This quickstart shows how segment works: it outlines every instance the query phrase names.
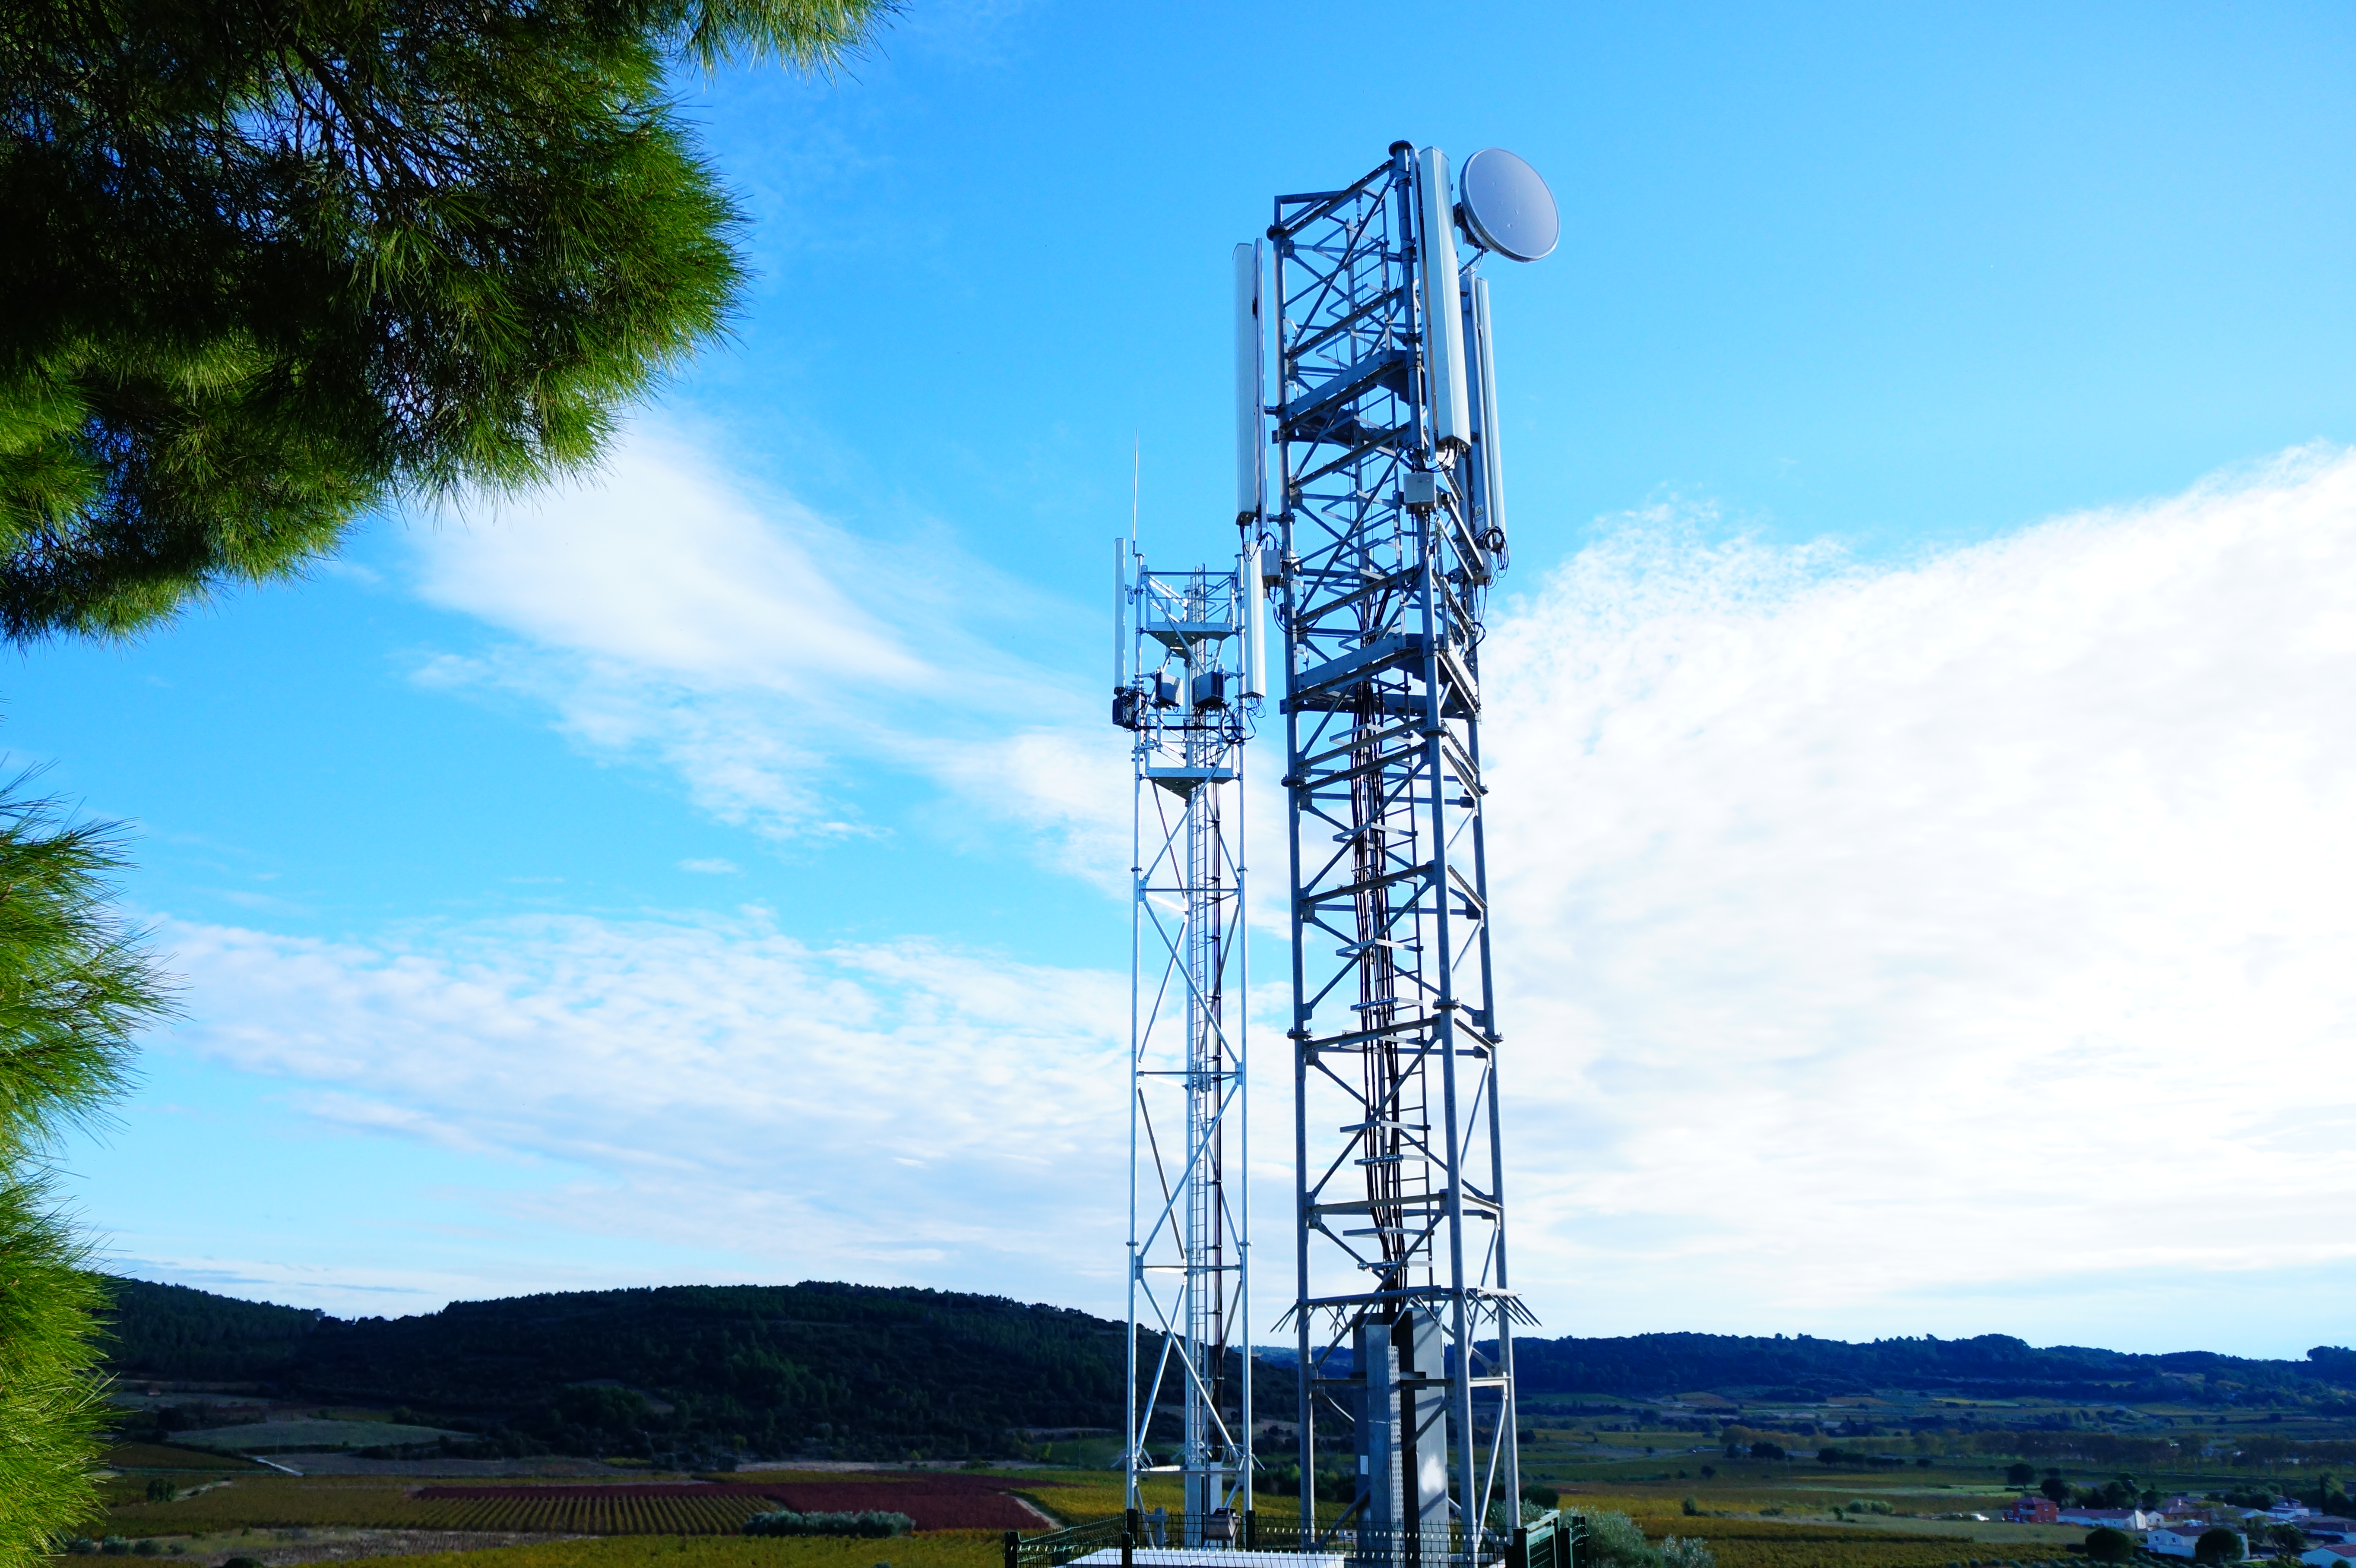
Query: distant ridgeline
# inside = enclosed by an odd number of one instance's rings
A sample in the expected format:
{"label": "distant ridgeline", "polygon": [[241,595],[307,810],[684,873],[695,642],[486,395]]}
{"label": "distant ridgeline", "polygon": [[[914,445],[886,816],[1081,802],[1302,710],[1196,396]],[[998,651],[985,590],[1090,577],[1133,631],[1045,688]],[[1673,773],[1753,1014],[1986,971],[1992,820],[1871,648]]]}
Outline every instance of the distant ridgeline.
{"label": "distant ridgeline", "polygon": [[[510,1454],[825,1456],[865,1459],[1021,1456],[1040,1431],[1118,1428],[1122,1417],[1122,1327],[1081,1312],[987,1296],[846,1285],[690,1286],[566,1294],[465,1303],[416,1317],[341,1320],[313,1311],[241,1301],[184,1287],[116,1279],[113,1370],[123,1381],[252,1385],[281,1398],[402,1410]],[[2303,1361],[2257,1360],[2201,1352],[2138,1355],[2071,1347],[2037,1349],[2007,1336],[1873,1342],[1659,1333],[1617,1339],[1516,1339],[1515,1358],[1524,1395],[1654,1397],[1708,1391],[1740,1402],[1809,1401],[1878,1389],[2083,1402],[2161,1402],[2356,1415],[2356,1352],[2319,1347]],[[1271,1413],[1290,1410],[1292,1380],[1286,1352],[1264,1349],[1261,1377],[1275,1386]],[[1160,1348],[1156,1339],[1140,1349],[1147,1367]]]}
{"label": "distant ridgeline", "polygon": [[453,1304],[438,1313],[399,1318],[335,1319],[318,1312],[240,1301],[189,1288],[115,1279],[113,1371],[122,1380],[254,1384],[283,1397],[407,1409],[427,1423],[476,1433],[504,1452],[823,1454],[860,1459],[1016,1454],[1032,1429],[1117,1427],[1121,1416],[1122,1328],[1077,1311],[978,1296],[841,1285],[690,1286],[577,1293]]}
{"label": "distant ridgeline", "polygon": [[1987,1335],[1966,1339],[1895,1339],[1858,1344],[1802,1337],[1762,1338],[1667,1333],[1610,1339],[1515,1339],[1517,1383],[1524,1394],[1590,1393],[1646,1396],[1705,1391],[1739,1398],[1798,1401],[1891,1389],[2079,1401],[2137,1401],[2308,1410],[2326,1414],[2356,1414],[2356,1351],[2319,1346],[2301,1361],[2256,1360],[2198,1351],[2149,1355],[2077,1347],[2036,1348],[2009,1336]]}

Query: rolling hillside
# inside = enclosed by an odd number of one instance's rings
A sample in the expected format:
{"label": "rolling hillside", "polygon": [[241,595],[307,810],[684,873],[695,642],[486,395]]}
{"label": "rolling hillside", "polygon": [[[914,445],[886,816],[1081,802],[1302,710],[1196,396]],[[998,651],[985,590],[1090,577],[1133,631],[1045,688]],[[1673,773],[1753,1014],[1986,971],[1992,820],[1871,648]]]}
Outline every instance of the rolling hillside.
{"label": "rolling hillside", "polygon": [[[628,1455],[709,1461],[728,1455],[882,1459],[1019,1456],[1040,1429],[1116,1428],[1121,1418],[1121,1326],[1078,1311],[970,1295],[844,1285],[691,1286],[564,1294],[459,1304],[417,1317],[344,1319],[170,1285],[117,1280],[113,1367],[123,1379],[245,1385],[282,1400],[363,1407],[468,1433],[506,1454]],[[1516,1353],[1525,1395],[1597,1394],[1642,1399],[1707,1391],[1741,1401],[1808,1400],[1888,1388],[2098,1402],[2164,1399],[2171,1403],[2356,1415],[2356,1353],[2319,1347],[2302,1360],[2259,1360],[2195,1351],[2143,1356],[2081,1347],[2035,1348],[2011,1337],[1890,1339],[1864,1344],[1810,1339],[1657,1334],[1612,1339],[1517,1339]],[[1263,1378],[1290,1393],[1283,1352],[1266,1351]]]}

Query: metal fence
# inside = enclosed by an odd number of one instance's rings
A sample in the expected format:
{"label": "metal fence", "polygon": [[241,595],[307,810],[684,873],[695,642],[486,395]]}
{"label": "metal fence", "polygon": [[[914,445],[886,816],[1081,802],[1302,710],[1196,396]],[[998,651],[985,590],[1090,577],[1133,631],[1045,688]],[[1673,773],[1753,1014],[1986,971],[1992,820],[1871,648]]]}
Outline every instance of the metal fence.
{"label": "metal fence", "polygon": [[1004,1568],[1590,1568],[1584,1516],[1550,1511],[1522,1527],[1473,1533],[1469,1540],[1460,1528],[1387,1529],[1336,1527],[1311,1533],[1291,1521],[1263,1520],[1254,1512],[1198,1518],[1132,1511],[1125,1515],[1027,1537],[1011,1531],[1004,1535]]}

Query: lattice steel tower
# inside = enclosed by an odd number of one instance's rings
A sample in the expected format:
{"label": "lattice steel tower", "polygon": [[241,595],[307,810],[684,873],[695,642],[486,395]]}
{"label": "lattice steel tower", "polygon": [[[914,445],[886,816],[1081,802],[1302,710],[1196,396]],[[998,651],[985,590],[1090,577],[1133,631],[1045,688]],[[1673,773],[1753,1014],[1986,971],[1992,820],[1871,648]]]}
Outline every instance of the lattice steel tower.
{"label": "lattice steel tower", "polygon": [[[1349,1427],[1359,1482],[1344,1522],[1393,1560],[1494,1554],[1498,1537],[1451,1520],[1510,1526],[1519,1503],[1512,1325],[1527,1318],[1508,1281],[1498,1094],[1503,1032],[1494,996],[1479,718],[1483,600],[1506,555],[1487,288],[1472,269],[1489,252],[1532,261],[1552,250],[1557,222],[1552,198],[1526,163],[1495,148],[1473,155],[1452,195],[1445,154],[1400,142],[1384,163],[1344,188],[1277,197],[1270,242],[1276,310],[1256,344],[1274,347],[1273,376],[1252,375],[1238,442],[1273,456],[1238,507],[1274,539],[1282,636],[1291,895],[1299,1412],[1303,1481],[1314,1472],[1318,1421]],[[1302,1524],[1316,1529],[1314,1487],[1302,1485]]]}
{"label": "lattice steel tower", "polygon": [[[1133,732],[1134,797],[1129,1380],[1125,1445],[1129,1508],[1140,1508],[1138,1477],[1151,1469],[1181,1473],[1184,1503],[1173,1546],[1226,1536],[1251,1504],[1251,1398],[1248,1354],[1230,1379],[1229,1347],[1244,1345],[1248,1319],[1248,1196],[1241,1177],[1247,1112],[1241,784],[1249,716],[1263,689],[1261,581],[1256,553],[1240,553],[1234,570],[1155,572],[1126,539],[1115,540],[1115,722]],[[1156,1463],[1154,1423],[1167,1391],[1179,1407],[1179,1430]],[[1141,1331],[1156,1335],[1150,1379],[1140,1379]]]}

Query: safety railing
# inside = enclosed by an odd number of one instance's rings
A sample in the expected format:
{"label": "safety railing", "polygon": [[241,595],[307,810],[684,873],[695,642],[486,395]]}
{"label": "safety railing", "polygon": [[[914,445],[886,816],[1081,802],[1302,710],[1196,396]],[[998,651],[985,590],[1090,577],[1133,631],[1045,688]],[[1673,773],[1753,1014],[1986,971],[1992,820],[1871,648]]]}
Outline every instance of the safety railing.
{"label": "safety railing", "polygon": [[1186,1568],[1190,1563],[1228,1568],[1590,1568],[1584,1516],[1550,1511],[1515,1529],[1466,1533],[1455,1525],[1432,1528],[1384,1528],[1346,1524],[1305,1531],[1296,1520],[1268,1520],[1252,1511],[1196,1517],[1166,1514],[1157,1509],[1029,1536],[1008,1531],[1004,1537],[1004,1568]]}

